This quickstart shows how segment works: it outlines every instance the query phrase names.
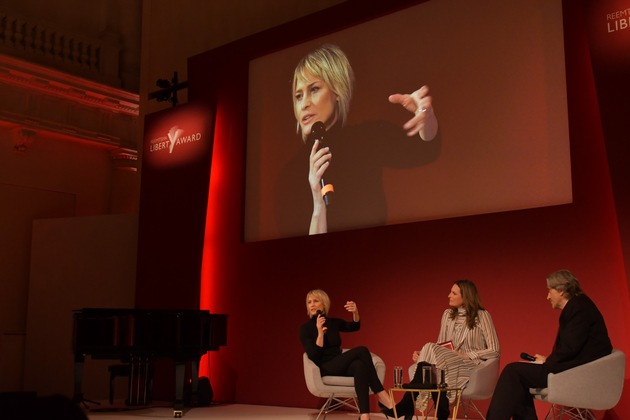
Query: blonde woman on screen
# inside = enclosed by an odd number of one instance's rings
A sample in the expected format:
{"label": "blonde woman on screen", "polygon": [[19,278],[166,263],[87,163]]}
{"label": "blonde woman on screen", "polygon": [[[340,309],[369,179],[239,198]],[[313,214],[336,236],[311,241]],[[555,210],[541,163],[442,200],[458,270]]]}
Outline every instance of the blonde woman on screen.
{"label": "blonde woman on screen", "polygon": [[[380,222],[386,209],[383,192],[376,190],[370,183],[379,183],[382,165],[396,167],[409,167],[424,163],[436,158],[436,150],[424,151],[415,143],[429,142],[437,136],[438,125],[428,87],[424,86],[410,94],[391,94],[388,99],[393,104],[399,104],[414,115],[396,133],[380,125],[350,130],[345,126],[353,93],[354,73],[346,54],[338,47],[333,45],[325,45],[304,56],[295,69],[293,79],[293,104],[298,132],[305,143],[310,147],[308,177],[313,206],[310,222],[309,234],[327,233],[331,227],[326,200],[329,196],[333,202],[330,213],[339,220],[356,220],[367,225]],[[379,216],[361,216],[356,207],[375,211]],[[405,141],[404,132],[409,137],[418,136],[425,142]],[[313,133],[317,122],[322,129],[320,133]],[[327,184],[323,179],[331,180],[333,184]]]}

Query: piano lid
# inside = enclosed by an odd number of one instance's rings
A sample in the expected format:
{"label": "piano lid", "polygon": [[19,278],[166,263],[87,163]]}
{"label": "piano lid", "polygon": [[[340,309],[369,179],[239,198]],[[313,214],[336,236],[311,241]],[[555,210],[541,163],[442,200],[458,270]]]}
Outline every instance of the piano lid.
{"label": "piano lid", "polygon": [[75,354],[90,355],[103,358],[121,358],[127,355],[137,354],[151,356],[165,356],[175,358],[196,358],[208,351],[214,351],[227,344],[227,314],[212,314],[207,310],[187,310],[108,308],[84,308],[79,310],[74,310],[74,322],[73,349]]}

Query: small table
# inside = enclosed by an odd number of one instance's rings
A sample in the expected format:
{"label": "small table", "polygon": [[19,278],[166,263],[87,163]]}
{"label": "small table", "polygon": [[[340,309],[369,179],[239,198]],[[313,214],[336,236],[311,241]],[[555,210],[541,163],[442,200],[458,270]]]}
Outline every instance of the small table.
{"label": "small table", "polygon": [[[436,410],[439,405],[440,399],[442,397],[446,398],[446,395],[443,396],[442,394],[448,391],[455,392],[456,394],[454,405],[453,404],[452,420],[456,420],[462,392],[464,388],[459,388],[451,387],[441,388],[438,387],[429,389],[411,388],[390,388],[389,391],[390,398],[395,406],[393,407],[395,418],[398,418],[396,411],[396,404],[394,398],[394,392],[404,392],[431,393],[436,392],[438,393],[435,405]],[[427,410],[427,414],[424,414],[424,419],[426,420],[428,416],[430,410]],[[414,412],[415,410],[415,402],[414,404]]]}

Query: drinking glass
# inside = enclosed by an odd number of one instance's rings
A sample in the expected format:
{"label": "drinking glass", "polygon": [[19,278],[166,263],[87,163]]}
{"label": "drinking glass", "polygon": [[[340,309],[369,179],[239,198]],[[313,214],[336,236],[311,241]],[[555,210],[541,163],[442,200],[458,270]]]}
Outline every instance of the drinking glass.
{"label": "drinking glass", "polygon": [[395,366],[394,369],[394,387],[397,388],[401,388],[403,379],[402,366]]}

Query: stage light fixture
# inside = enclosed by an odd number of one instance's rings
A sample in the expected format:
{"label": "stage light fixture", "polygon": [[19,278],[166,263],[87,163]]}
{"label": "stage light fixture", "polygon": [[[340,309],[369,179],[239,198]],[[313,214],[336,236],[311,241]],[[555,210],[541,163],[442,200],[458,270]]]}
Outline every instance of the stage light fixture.
{"label": "stage light fixture", "polygon": [[178,101],[177,92],[182,89],[187,88],[187,81],[181,82],[178,81],[178,73],[174,72],[172,79],[170,81],[166,79],[158,79],[155,84],[161,89],[157,91],[152,92],[148,95],[148,99],[151,100],[155,99],[159,102],[170,101],[173,107],[177,105]]}

